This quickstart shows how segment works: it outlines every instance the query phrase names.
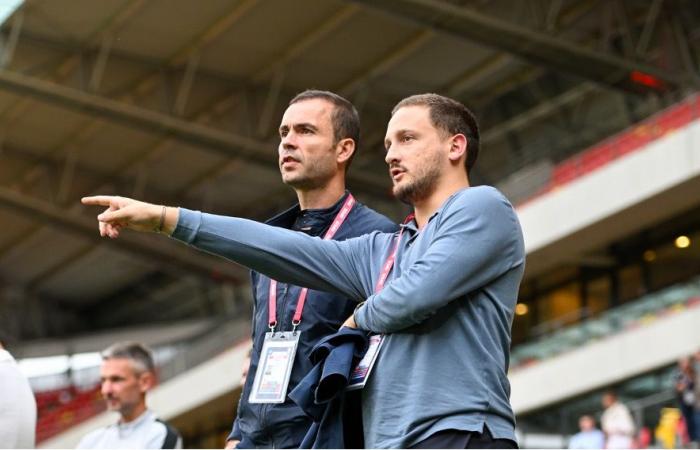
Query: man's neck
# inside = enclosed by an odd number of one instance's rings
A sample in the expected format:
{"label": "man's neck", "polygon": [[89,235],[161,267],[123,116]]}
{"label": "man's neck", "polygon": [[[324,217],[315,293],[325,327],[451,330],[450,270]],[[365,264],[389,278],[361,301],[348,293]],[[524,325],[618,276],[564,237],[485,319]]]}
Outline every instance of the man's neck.
{"label": "man's neck", "polygon": [[429,219],[444,203],[448,198],[460,190],[470,187],[468,180],[459,180],[459,181],[442,186],[438,186],[434,192],[423,200],[414,203],[414,214],[418,229],[422,229],[427,223]]}
{"label": "man's neck", "polygon": [[143,403],[138,405],[131,411],[127,413],[122,413],[120,423],[130,423],[139,418],[146,410],[146,405]]}
{"label": "man's neck", "polygon": [[324,186],[319,188],[307,190],[296,189],[297,196],[301,210],[314,209],[322,209],[329,208],[339,201],[345,193],[345,187],[344,182],[332,182]]}

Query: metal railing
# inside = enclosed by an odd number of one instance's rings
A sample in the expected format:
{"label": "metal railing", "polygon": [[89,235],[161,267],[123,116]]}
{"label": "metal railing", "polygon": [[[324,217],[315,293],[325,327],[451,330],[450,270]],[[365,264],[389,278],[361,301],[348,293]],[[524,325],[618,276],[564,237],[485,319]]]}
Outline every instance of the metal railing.
{"label": "metal railing", "polygon": [[[577,324],[566,326],[567,321],[551,322],[546,325],[550,333],[533,341],[516,346],[511,350],[511,369],[545,359],[579,347],[593,341],[618,333],[632,326],[640,325],[666,311],[700,304],[700,276],[687,282],[674,285],[664,289],[644,296],[634,301],[606,311],[597,317],[591,317]],[[581,311],[577,309],[574,313],[580,317]]]}
{"label": "metal railing", "polygon": [[[186,342],[179,344],[179,351],[165,363],[159,367],[159,377],[161,381],[165,381],[185,372],[246,340],[250,334],[250,319],[246,318],[235,317],[228,317],[221,320],[212,328]],[[233,378],[239,374],[232,374]]]}
{"label": "metal railing", "polygon": [[[516,199],[519,207],[582,176],[586,175],[606,165],[627,154],[642,148],[666,135],[686,126],[700,117],[700,94],[692,94],[683,100],[620,132],[560,162],[548,170],[547,177],[541,181],[539,187],[524,185],[525,190],[534,194]],[[510,191],[515,191],[514,186],[510,186]]]}

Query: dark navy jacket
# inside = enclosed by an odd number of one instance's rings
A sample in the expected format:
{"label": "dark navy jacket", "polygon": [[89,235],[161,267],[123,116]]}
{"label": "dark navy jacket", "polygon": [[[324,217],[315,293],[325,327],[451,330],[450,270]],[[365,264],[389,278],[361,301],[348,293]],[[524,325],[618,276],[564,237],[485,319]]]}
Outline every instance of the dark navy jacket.
{"label": "dark navy jacket", "polygon": [[[255,305],[252,328],[253,347],[249,372],[241,396],[236,420],[228,439],[240,439],[239,448],[269,447],[284,448],[298,448],[313,421],[298,406],[289,400],[281,404],[249,404],[248,399],[257,368],[265,334],[268,330],[268,299],[270,278],[252,271],[252,283]],[[312,349],[321,339],[336,332],[345,320],[352,314],[357,302],[365,299],[350,299],[334,294],[309,289],[299,330],[302,332],[287,392],[292,391],[304,376],[312,369],[313,365],[309,358]],[[298,204],[266,222],[271,225],[304,232],[313,236],[323,236],[347,198],[347,192],[335,205],[328,209],[300,211]],[[342,240],[363,235],[376,230],[393,233],[399,227],[384,216],[357,202],[344,222],[335,235],[334,240]],[[277,283],[277,331],[292,331],[292,320],[301,288],[283,283]]]}
{"label": "dark navy jacket", "polygon": [[302,441],[300,448],[335,448],[364,448],[360,391],[345,392],[352,370],[365,354],[368,344],[368,331],[342,327],[338,332],[321,340],[313,350],[310,358],[315,366],[287,396],[313,419],[313,424]]}

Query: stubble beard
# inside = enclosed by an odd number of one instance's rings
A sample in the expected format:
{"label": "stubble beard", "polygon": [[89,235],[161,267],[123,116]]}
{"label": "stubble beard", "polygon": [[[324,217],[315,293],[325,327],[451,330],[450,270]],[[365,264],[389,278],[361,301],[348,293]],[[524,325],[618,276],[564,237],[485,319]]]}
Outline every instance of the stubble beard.
{"label": "stubble beard", "polygon": [[106,398],[106,402],[107,410],[111,411],[116,412],[122,413],[122,410],[126,408],[124,404],[120,399],[112,397],[107,399]]}
{"label": "stubble beard", "polygon": [[300,163],[301,167],[295,172],[289,173],[282,173],[282,178],[283,182],[294,189],[301,190],[307,190],[318,189],[324,187],[332,176],[331,170],[323,165],[321,161],[306,159],[305,163]]}
{"label": "stubble beard", "polygon": [[138,406],[138,402],[136,403],[127,403],[121,402],[118,408],[114,409],[119,412],[122,417],[128,417],[133,418],[134,412]]}
{"label": "stubble beard", "polygon": [[412,179],[402,184],[394,185],[393,190],[394,197],[407,204],[412,205],[430,196],[434,191],[440,176],[440,171],[437,159],[427,162],[431,165],[423,168],[415,174]]}

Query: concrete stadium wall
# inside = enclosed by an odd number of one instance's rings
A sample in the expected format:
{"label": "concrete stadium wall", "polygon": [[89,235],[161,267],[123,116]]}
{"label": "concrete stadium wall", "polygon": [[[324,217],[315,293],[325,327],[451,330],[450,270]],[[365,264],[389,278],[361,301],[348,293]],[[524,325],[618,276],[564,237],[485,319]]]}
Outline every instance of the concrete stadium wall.
{"label": "concrete stadium wall", "polygon": [[[655,141],[524,205],[517,210],[523,227],[527,254],[526,279],[565,264],[584,261],[591,253],[623,237],[642,230],[692,207],[700,206],[700,121],[696,121]],[[622,333],[514,372],[510,376],[512,387],[512,405],[518,415],[625,379],[672,363],[680,357],[697,350],[700,343],[700,308],[694,308],[659,320],[647,326]]]}
{"label": "concrete stadium wall", "polygon": [[641,230],[700,203],[700,121],[696,121],[683,128],[668,134],[653,142],[563,186],[522,205],[517,211],[522,224],[528,256],[526,277],[532,276],[562,264],[583,257],[586,251],[600,248],[636,231]]}
{"label": "concrete stadium wall", "polygon": [[214,320],[210,319],[195,319],[171,324],[160,324],[156,326],[150,324],[112,330],[104,330],[96,333],[84,334],[63,339],[49,339],[30,341],[13,345],[12,351],[16,358],[25,358],[40,357],[91,352],[99,352],[115,342],[128,340],[140,342],[153,347],[181,341],[187,339],[212,327]]}
{"label": "concrete stadium wall", "polygon": [[700,305],[659,318],[646,325],[631,329],[541,362],[535,365],[513,371],[509,376],[511,384],[511,402],[516,414],[522,414],[595,389],[601,388],[622,380],[671,364],[681,357],[700,349]]}

